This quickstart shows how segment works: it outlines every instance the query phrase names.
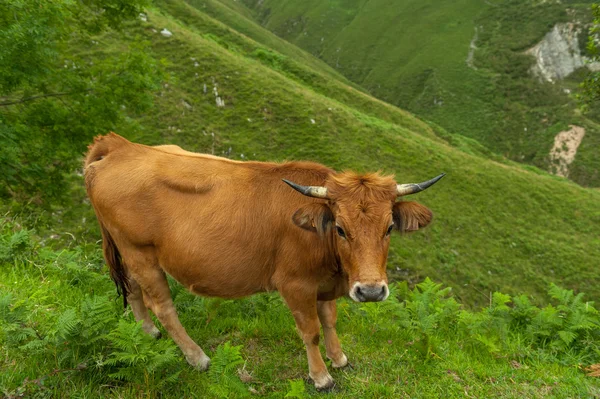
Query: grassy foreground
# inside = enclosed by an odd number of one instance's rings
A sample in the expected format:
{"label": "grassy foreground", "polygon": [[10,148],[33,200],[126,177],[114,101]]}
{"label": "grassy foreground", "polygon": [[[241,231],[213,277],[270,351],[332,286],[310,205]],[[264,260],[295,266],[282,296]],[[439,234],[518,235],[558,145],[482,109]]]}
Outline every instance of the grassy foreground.
{"label": "grassy foreground", "polygon": [[95,398],[180,397],[306,397],[310,396],[379,398],[384,397],[502,397],[506,398],[589,397],[600,395],[599,379],[585,375],[584,368],[600,360],[600,324],[597,310],[580,295],[551,286],[552,304],[541,308],[531,305],[526,296],[511,297],[496,292],[487,307],[478,311],[466,311],[451,295],[450,289],[426,280],[411,291],[405,283],[393,285],[391,298],[387,302],[359,305],[345,299],[339,301],[338,332],[352,367],[331,371],[338,384],[332,393],[320,394],[303,381],[307,373],[304,347],[296,333],[291,315],[277,294],[263,294],[240,300],[205,299],[191,295],[175,282],[171,287],[180,318],[192,338],[201,344],[214,361],[207,373],[199,373],[188,366],[179,350],[169,338],[154,340],[142,332],[129,310],[124,313],[95,243],[75,241],[67,248],[55,252],[40,244],[32,232],[4,221],[0,238],[0,371],[0,393],[6,398],[29,397]]}

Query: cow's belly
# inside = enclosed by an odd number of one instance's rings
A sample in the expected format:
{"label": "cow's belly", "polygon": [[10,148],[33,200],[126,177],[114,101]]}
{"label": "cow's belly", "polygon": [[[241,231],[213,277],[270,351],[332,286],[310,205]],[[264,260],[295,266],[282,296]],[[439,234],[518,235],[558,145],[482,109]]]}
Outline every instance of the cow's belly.
{"label": "cow's belly", "polygon": [[209,280],[205,279],[201,279],[189,285],[188,289],[195,294],[205,296],[227,298],[237,298],[251,295],[265,290],[267,289],[260,284],[248,284],[248,280],[243,276],[233,276],[235,277],[224,279],[213,279]]}
{"label": "cow's belly", "polygon": [[192,292],[199,295],[226,298],[237,298],[273,289],[271,282],[272,269],[269,258],[260,253],[256,253],[256,248],[242,248],[215,242],[211,244],[207,243],[199,243],[193,248],[172,248],[164,253],[159,252],[159,263],[164,270]]}

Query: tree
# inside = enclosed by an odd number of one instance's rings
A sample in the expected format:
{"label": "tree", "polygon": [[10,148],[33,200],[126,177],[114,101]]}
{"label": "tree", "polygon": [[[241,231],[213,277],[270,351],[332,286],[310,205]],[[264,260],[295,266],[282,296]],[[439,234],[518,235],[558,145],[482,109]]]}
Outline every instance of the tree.
{"label": "tree", "polygon": [[[588,50],[592,57],[592,61],[600,62],[600,52],[599,48],[600,34],[600,4],[594,4],[592,7],[593,17],[594,19],[589,32],[588,46]],[[594,103],[600,101],[600,71],[592,72],[582,85],[583,91],[582,98],[587,106],[589,106]]]}
{"label": "tree", "polygon": [[85,145],[94,136],[127,124],[127,115],[148,109],[152,103],[152,91],[158,87],[161,77],[159,63],[149,53],[147,44],[135,37],[118,42],[126,44],[126,48],[111,51],[103,43],[102,34],[120,31],[125,24],[133,23],[149,0],[3,0],[0,5],[0,113],[0,197],[45,204],[60,198],[65,191],[65,176],[79,166]]}

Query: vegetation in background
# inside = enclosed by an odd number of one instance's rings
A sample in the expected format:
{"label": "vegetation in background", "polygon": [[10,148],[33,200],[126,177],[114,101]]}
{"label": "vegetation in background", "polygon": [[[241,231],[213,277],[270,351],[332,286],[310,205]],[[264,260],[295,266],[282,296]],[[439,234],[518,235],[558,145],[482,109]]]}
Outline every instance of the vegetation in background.
{"label": "vegetation in background", "polygon": [[[600,36],[600,4],[593,4],[592,9],[594,19],[591,27],[589,30],[589,36],[587,45],[587,49],[589,54],[593,60],[600,62],[600,52],[599,48]],[[588,106],[598,106],[600,101],[600,71],[596,71],[587,78],[583,85],[584,90],[583,99]]]}
{"label": "vegetation in background", "polygon": [[600,144],[599,114],[592,109],[582,116],[574,95],[585,73],[578,71],[567,80],[554,83],[541,82],[530,73],[535,57],[524,53],[544,38],[555,24],[574,20],[583,31],[590,18],[589,1],[552,2],[509,0],[488,2],[469,0],[442,3],[434,1],[406,0],[401,2],[352,0],[335,2],[312,0],[304,1],[244,0],[255,20],[278,35],[314,54],[377,97],[410,111],[442,127],[449,132],[475,139],[492,151],[513,160],[537,166],[547,171],[551,166],[549,153],[557,133],[574,124],[586,128],[586,135],[570,168],[569,178],[585,186],[600,186],[600,155],[596,149]]}
{"label": "vegetation in background", "polygon": [[[0,3],[0,136],[0,145],[3,149],[0,155],[0,197],[22,203],[34,201],[38,206],[60,198],[67,186],[63,176],[79,166],[79,159],[74,154],[83,153],[86,144],[94,135],[130,125],[126,116],[147,110],[152,101],[152,90],[156,89],[159,80],[158,61],[147,52],[147,44],[132,37],[122,39],[118,52],[92,55],[94,47],[103,47],[99,34],[120,29],[125,21],[137,18],[142,8],[149,3],[145,0],[101,0],[83,1],[10,0]],[[74,46],[79,46],[83,51],[75,52],[71,51]]]}

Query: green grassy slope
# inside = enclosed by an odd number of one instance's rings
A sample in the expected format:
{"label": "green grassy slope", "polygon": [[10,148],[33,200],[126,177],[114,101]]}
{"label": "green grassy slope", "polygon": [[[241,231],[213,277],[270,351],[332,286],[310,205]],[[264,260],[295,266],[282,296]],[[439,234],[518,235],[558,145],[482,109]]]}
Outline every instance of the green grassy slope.
{"label": "green grassy slope", "polygon": [[[413,198],[433,209],[435,220],[425,231],[393,239],[389,259],[390,275],[414,284],[427,276],[452,288],[453,295],[467,308],[500,304],[490,298],[491,290],[524,295],[535,303],[548,303],[548,285],[552,282],[587,293],[592,300],[599,296],[597,260],[600,256],[600,192],[512,162],[491,160],[469,139],[451,135],[452,146],[435,135],[440,130],[344,84],[340,80],[252,40],[180,1],[164,0],[148,13],[149,23],[139,22],[99,40],[106,51],[119,51],[126,40],[149,39],[154,56],[164,60],[170,78],[156,95],[154,110],[146,115],[131,115],[133,122],[117,132],[145,144],[175,143],[187,149],[242,159],[266,160],[307,159],[322,162],[337,169],[378,170],[395,174],[401,182],[421,181],[445,171],[449,175],[435,187]],[[51,217],[55,234],[78,237],[70,247],[52,251],[53,238],[40,227],[43,243],[27,237],[14,223],[5,223],[0,230],[0,350],[0,386],[15,397],[20,387],[39,396],[133,397],[148,396],[192,396],[218,397],[210,378],[187,367],[178,352],[155,371],[141,370],[142,360],[126,383],[119,382],[114,369],[125,363],[113,341],[121,314],[113,300],[115,293],[102,261],[91,209],[84,199],[81,178],[74,177],[73,202]],[[458,305],[412,296],[413,303],[425,303],[424,308],[409,310],[395,300],[377,305],[358,306],[342,299],[340,306],[340,335],[356,369],[333,372],[340,386],[331,397],[458,397],[466,393],[481,397],[509,397],[580,396],[598,394],[597,382],[586,377],[576,365],[593,362],[597,353],[580,348],[597,339],[597,329],[581,328],[573,345],[560,345],[559,329],[567,311],[558,317],[553,307],[537,318],[539,309],[509,316],[505,308],[484,311],[481,316],[459,312]],[[281,398],[287,390],[287,379],[302,379],[306,373],[304,349],[295,334],[291,316],[277,295],[261,295],[237,301],[208,300],[192,296],[177,284],[171,286],[182,321],[190,333],[213,357],[225,341],[244,346],[243,354],[259,395]],[[157,342],[138,341],[139,348],[162,353],[174,347],[170,339]],[[216,106],[214,88],[225,102],[225,107]],[[164,27],[174,33],[169,39],[159,34]],[[92,332],[97,341],[88,341],[84,333]],[[136,328],[130,321],[121,334]],[[172,382],[164,379],[179,371]],[[40,386],[40,373],[48,376]],[[95,49],[77,48],[83,54]],[[87,317],[98,323],[84,323]]]}
{"label": "green grassy slope", "polygon": [[194,29],[194,33],[211,40],[232,52],[254,59],[284,75],[307,86],[312,90],[359,109],[369,115],[397,124],[433,137],[435,134],[429,125],[413,117],[409,117],[408,113],[386,103],[379,101],[348,84],[347,80],[325,64],[303,51],[272,34],[243,16],[223,7],[219,2],[211,1],[196,4],[198,8],[178,0],[159,0],[160,10],[176,16],[181,21]]}
{"label": "green grassy slope", "polygon": [[[169,0],[162,0],[160,4],[162,9],[172,14],[177,14],[180,20],[194,27],[196,32],[206,35],[227,48],[254,58],[296,80],[302,81],[312,88],[332,98],[359,109],[363,112],[390,122],[404,124],[409,120],[418,121],[413,118],[400,118],[405,112],[384,102],[378,101],[370,96],[363,95],[352,89],[365,90],[357,86],[347,85],[348,81],[338,73],[332,73],[333,69],[295,46],[276,36],[256,23],[248,16],[251,12],[238,2],[227,2],[223,4],[217,0],[199,2],[192,0],[184,2]],[[441,127],[432,122],[424,123],[418,120],[419,126],[408,127],[413,130],[432,135],[436,134],[452,145],[471,153],[483,154],[504,163],[504,158],[495,155],[488,149],[476,142],[458,134],[450,134]],[[232,28],[236,33],[232,34]]]}
{"label": "green grassy slope", "polygon": [[[487,302],[486,293],[497,289],[511,293],[521,292],[542,295],[551,280],[595,295],[599,294],[593,279],[598,277],[596,262],[600,250],[596,230],[600,215],[598,191],[580,188],[563,180],[510,164],[500,164],[484,158],[467,154],[428,136],[431,132],[402,111],[396,124],[380,119],[326,96],[328,88],[316,89],[237,51],[232,51],[197,33],[194,26],[187,26],[174,18],[152,13],[149,25],[137,28],[140,33],[153,35],[151,26],[171,29],[175,36],[168,39],[154,34],[153,47],[157,54],[171,63],[170,71],[175,79],[158,95],[156,112],[141,119],[142,132],[129,137],[151,144],[173,142],[191,150],[215,152],[237,158],[266,160],[307,159],[319,161],[339,169],[380,170],[395,174],[400,181],[419,181],[444,171],[449,175],[440,186],[417,197],[434,210],[436,217],[433,226],[422,234],[395,237],[390,254],[390,268],[412,278],[427,276],[453,285],[458,295],[467,302],[474,304]],[[215,107],[214,83],[227,105],[223,108]]]}
{"label": "green grassy slope", "polygon": [[[491,2],[468,0],[446,3],[410,0],[391,2],[387,0],[326,2],[318,1],[262,1],[248,0],[244,2],[254,13],[255,19],[273,32],[317,56],[378,97],[436,123],[453,133],[457,133],[476,139],[492,150],[514,160],[532,164],[547,170],[550,166],[548,156],[555,134],[573,124],[585,126],[587,133],[576,160],[571,167],[570,178],[583,185],[599,186],[600,182],[599,165],[600,155],[593,149],[598,142],[600,133],[595,124],[577,112],[575,102],[563,89],[576,90],[577,86],[573,80],[554,84],[541,84],[528,73],[534,59],[522,53],[541,40],[555,23],[589,18],[589,2],[571,2],[564,4],[510,0]],[[476,49],[471,67],[467,65],[470,43],[476,37]]]}
{"label": "green grassy slope", "polygon": [[[252,22],[251,12],[242,3],[232,2],[222,3],[216,0],[183,2],[170,0],[161,0],[156,4],[160,4],[162,9],[171,12],[176,9],[183,20],[194,23],[198,27],[211,28],[212,33],[222,33],[231,28],[240,33],[251,38],[269,48],[294,59],[304,65],[320,71],[328,77],[337,79],[349,84],[352,84],[336,70],[317,58],[312,56],[298,47],[290,44]],[[238,37],[236,42],[247,41],[242,37]],[[215,31],[218,26],[222,31]]]}

